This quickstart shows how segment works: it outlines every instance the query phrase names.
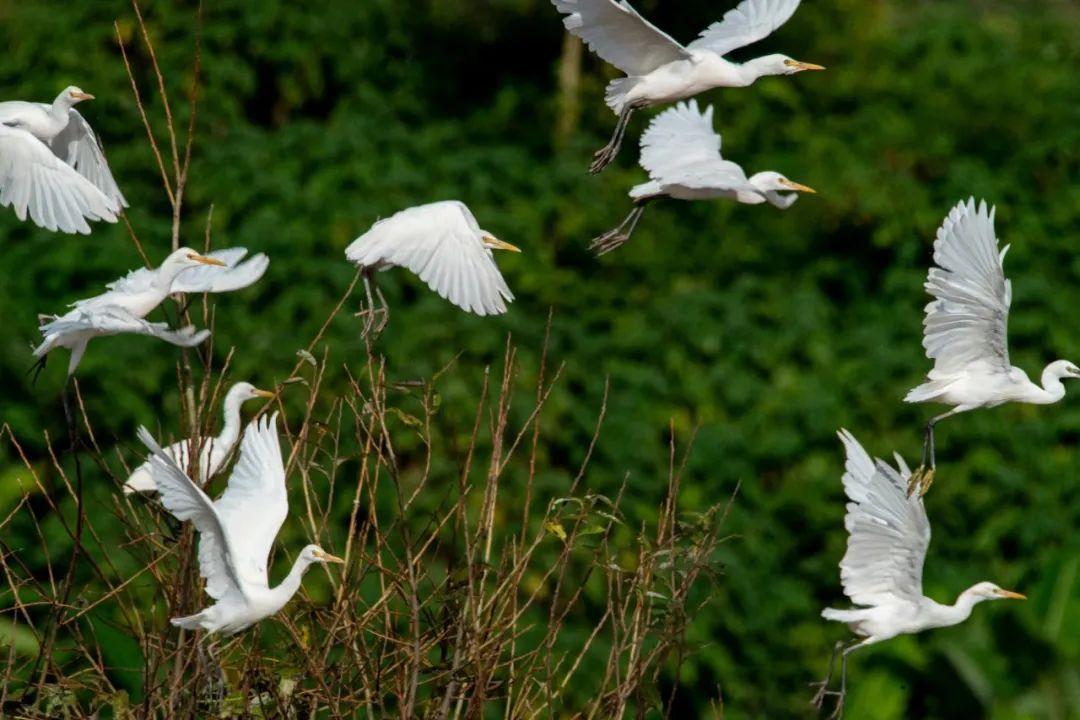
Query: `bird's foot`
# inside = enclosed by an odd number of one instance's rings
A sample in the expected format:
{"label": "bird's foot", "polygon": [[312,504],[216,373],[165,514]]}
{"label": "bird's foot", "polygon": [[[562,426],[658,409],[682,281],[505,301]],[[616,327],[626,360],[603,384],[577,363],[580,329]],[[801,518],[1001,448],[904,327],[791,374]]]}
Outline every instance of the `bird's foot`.
{"label": "bird's foot", "polygon": [[924,478],[928,471],[928,469],[925,465],[921,465],[914,470],[910,476],[907,489],[907,497],[912,497],[918,490],[921,497]]}
{"label": "bird's foot", "polygon": [[925,496],[934,482],[936,473],[936,467],[932,467],[924,473],[921,485],[920,492],[920,497]]}
{"label": "bird's foot", "polygon": [[840,692],[829,690],[829,680],[809,683],[810,687],[817,688],[817,691],[810,702],[819,711],[822,707],[827,696],[839,696]]}
{"label": "bird's foot", "polygon": [[614,160],[615,156],[616,150],[611,144],[605,146],[596,152],[589,167],[589,174],[597,174],[603,171]]}
{"label": "bird's foot", "polygon": [[630,237],[620,229],[615,229],[597,237],[591,242],[590,249],[599,257],[611,252],[625,244]]}
{"label": "bird's foot", "polygon": [[385,328],[389,319],[389,311],[385,308],[373,308],[359,311],[354,315],[363,319],[363,324],[361,332],[362,338],[376,338]]}
{"label": "bird's foot", "polygon": [[842,720],[844,711],[845,694],[838,691],[837,696],[838,698],[833,713],[829,716],[829,720]]}

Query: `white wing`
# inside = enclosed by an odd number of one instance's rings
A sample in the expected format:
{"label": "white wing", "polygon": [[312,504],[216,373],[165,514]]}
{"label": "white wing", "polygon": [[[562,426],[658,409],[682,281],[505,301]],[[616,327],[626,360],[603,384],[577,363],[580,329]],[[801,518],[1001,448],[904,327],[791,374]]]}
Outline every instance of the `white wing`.
{"label": "white wing", "polygon": [[800,0],[744,0],[737,7],[727,12],[721,21],[712,24],[703,32],[700,37],[689,45],[689,49],[711,51],[723,56],[735,49],[751,44],[766,37],[790,19],[800,4]]}
{"label": "white wing", "polygon": [[841,563],[841,577],[845,592],[856,605],[870,606],[897,601],[918,602],[922,597],[922,570],[931,535],[930,528],[921,497],[917,492],[908,498],[906,488],[910,474],[905,465],[900,473],[881,460],[873,461],[854,437],[845,429],[838,433],[846,449],[847,458],[843,483],[848,499],[845,526],[849,534],[847,551]]}
{"label": "white wing", "polygon": [[1010,365],[1007,343],[1007,325],[1012,293],[1010,283],[1004,275],[1003,262],[1008,247],[999,252],[994,229],[994,212],[982,201],[977,207],[973,198],[954,207],[938,231],[934,248],[934,260],[939,267],[931,268],[925,288],[936,299],[927,305],[923,343],[928,357],[936,361],[930,376],[934,380],[953,376],[972,365],[1007,373]]}
{"label": "white wing", "polygon": [[557,10],[565,15],[564,24],[567,30],[584,41],[597,55],[630,76],[645,75],[668,63],[691,57],[682,45],[647,21],[634,10],[626,0],[551,0]]}
{"label": "white wing", "polygon": [[67,335],[87,333],[94,335],[113,335],[123,333],[131,333],[152,336],[181,347],[193,347],[205,341],[210,335],[209,330],[196,331],[194,327],[187,326],[178,330],[172,330],[164,322],[150,322],[136,316],[123,308],[115,306],[107,306],[91,310],[77,309],[40,326],[42,334],[48,338]]}
{"label": "white wing", "polygon": [[11,206],[20,220],[25,220],[28,213],[35,224],[52,231],[90,234],[88,220],[116,221],[115,206],[98,188],[55,155],[46,145],[24,130],[0,124],[0,206]]}
{"label": "white wing", "polygon": [[232,248],[209,253],[208,256],[226,262],[226,267],[207,265],[201,265],[182,271],[172,284],[171,291],[175,293],[217,293],[238,290],[252,285],[262,277],[269,264],[269,258],[261,253],[253,256],[244,262],[240,262],[247,254],[246,248]]}
{"label": "white wing", "polygon": [[268,586],[267,569],[268,556],[278,532],[287,515],[288,507],[284,470],[276,425],[277,413],[269,417],[265,417],[248,426],[241,442],[239,459],[230,477],[225,493],[213,504],[233,543],[238,574],[245,582],[258,583],[263,587]]}
{"label": "white wing", "polygon": [[159,446],[145,427],[139,427],[138,437],[152,453],[149,460],[152,476],[164,507],[181,521],[191,521],[200,534],[198,555],[201,575],[206,579],[206,593],[218,601],[231,591],[244,595],[242,583],[235,567],[236,553],[225,524],[208,497],[177,465],[175,461]]}
{"label": "white wing", "polygon": [[679,184],[691,187],[702,187],[756,190],[749,182],[744,172],[737,164],[724,160],[721,155],[721,136],[713,130],[713,109],[710,105],[702,114],[695,100],[688,103],[681,102],[654,118],[642,136],[640,163],[652,179],[662,184]]}
{"label": "white wing", "polygon": [[[53,138],[50,145],[54,153],[94,185],[111,201],[116,212],[128,205],[111,172],[99,140],[89,124],[77,110],[69,109],[69,122],[65,129]],[[48,110],[50,105],[41,106]]]}
{"label": "white wing", "polygon": [[515,299],[495,263],[492,251],[483,245],[475,218],[464,204],[454,201],[445,201],[406,209],[377,223],[347,248],[345,257],[362,267],[403,266],[417,274],[432,290],[459,307],[481,316],[506,313],[506,302]]}

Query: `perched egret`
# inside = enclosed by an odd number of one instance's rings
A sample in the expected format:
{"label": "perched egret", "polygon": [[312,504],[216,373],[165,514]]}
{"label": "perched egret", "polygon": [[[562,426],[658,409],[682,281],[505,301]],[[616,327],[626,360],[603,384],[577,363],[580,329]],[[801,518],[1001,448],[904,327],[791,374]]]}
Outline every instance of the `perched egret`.
{"label": "perched egret", "polygon": [[795,201],[799,192],[815,193],[812,188],[793,182],[776,172],[760,172],[748,178],[741,167],[721,157],[721,136],[713,130],[713,109],[710,105],[703,113],[699,111],[696,101],[692,100],[664,111],[652,121],[641,139],[641,165],[649,174],[651,181],[636,186],[629,192],[636,206],[619,226],[594,240],[590,247],[601,255],[612,251],[628,241],[649,203],[657,199],[667,197],[683,200],[727,198],[748,204],[769,203],[781,209],[789,208]]}
{"label": "perched egret", "polygon": [[288,513],[288,502],[275,414],[248,425],[241,442],[240,456],[221,497],[214,502],[184,473],[170,454],[158,446],[146,428],[139,428],[139,438],[150,450],[150,468],[164,507],[181,521],[191,521],[199,533],[199,566],[207,594],[217,602],[194,615],[171,619],[172,625],[191,630],[203,629],[209,633],[235,634],[280,611],[299,589],[303,575],[313,563],[344,563],[341,559],[327,553],[316,545],[306,545],[283,581],[273,589],[269,587],[267,564],[273,542]]}
{"label": "perched egret", "polygon": [[[389,318],[389,308],[380,290],[375,287],[381,307],[376,310],[372,294],[371,280],[375,271],[386,270],[395,266],[404,266],[419,276],[432,290],[462,309],[482,316],[506,313],[506,303],[514,299],[495,262],[492,249],[520,252],[519,248],[500,240],[481,228],[467,206],[457,201],[443,201],[409,208],[377,222],[346,249],[346,257],[362,269],[368,305],[368,322],[364,332],[381,331]],[[382,314],[382,319],[376,328],[373,321],[376,314]]]}
{"label": "perched egret", "polygon": [[222,292],[239,289],[255,282],[265,271],[269,260],[261,253],[242,263],[246,250],[237,248],[214,252],[204,256],[188,248],[180,248],[168,256],[161,266],[155,269],[139,269],[108,285],[105,293],[73,303],[73,309],[61,316],[42,316],[41,330],[44,340],[33,352],[43,366],[47,354],[59,346],[71,349],[68,376],[73,374],[92,338],[123,333],[135,333],[153,336],[179,346],[188,347],[200,344],[209,336],[209,331],[186,327],[177,331],[171,331],[165,323],[152,323],[143,319],[172,293]]}
{"label": "perched egret", "polygon": [[[247,382],[240,382],[233,385],[225,396],[223,407],[224,422],[220,434],[213,438],[199,440],[199,458],[198,463],[199,485],[203,485],[218,472],[236,444],[240,435],[241,423],[240,407],[246,401],[258,398],[274,399],[275,393],[259,389]],[[136,468],[125,483],[123,489],[125,494],[157,491],[148,461]],[[190,469],[189,454],[192,444],[192,440],[184,440],[165,447],[165,451],[181,468]]]}
{"label": "perched egret", "polygon": [[685,47],[640,16],[626,0],[551,0],[557,10],[565,15],[564,24],[568,31],[580,38],[600,57],[628,75],[610,82],[606,92],[606,103],[620,117],[610,142],[596,153],[589,172],[599,173],[616,157],[632,113],[639,108],[686,99],[712,88],[749,86],[762,76],[789,75],[808,70],[823,70],[823,66],[797,61],[779,54],[760,57],[739,65],[723,57],[736,49],[763,39],[787,21],[798,8],[800,0],[745,0],[704,31],[697,40]]}
{"label": "perched egret", "polygon": [[[824,609],[823,618],[845,623],[862,639],[843,647],[839,643],[830,661],[828,673],[813,700],[819,708],[827,695],[836,695],[838,699],[835,717],[842,715],[848,655],[856,649],[884,641],[901,634],[911,634],[934,628],[956,625],[966,620],[978,602],[1005,598],[1024,599],[1023,595],[1005,590],[990,582],[980,582],[961,593],[954,605],[943,605],[923,596],[922,571],[931,533],[921,495],[909,496],[906,489],[911,472],[901,457],[896,456],[898,470],[879,459],[874,461],[847,430],[838,433],[846,451],[846,463],[843,484],[848,499],[845,526],[849,534],[847,551],[840,564],[844,592],[857,607],[852,609]],[[842,655],[841,684],[839,692],[828,691],[837,651]]]}
{"label": "perched egret", "polygon": [[933,481],[936,466],[934,432],[936,423],[957,413],[1011,402],[1050,404],[1060,401],[1065,395],[1063,378],[1080,378],[1080,369],[1070,361],[1058,360],[1049,364],[1042,373],[1041,386],[1033,383],[1024,371],[1010,364],[1007,340],[1007,324],[1012,295],[1011,284],[1004,275],[1003,261],[1009,247],[1000,250],[994,227],[994,209],[970,199],[953,208],[938,231],[934,246],[934,260],[937,266],[930,269],[925,288],[935,299],[926,306],[923,346],[935,365],[928,375],[928,381],[911,390],[905,398],[906,402],[937,402],[953,406],[952,410],[932,418],[926,425],[922,464],[912,476],[911,493],[919,486],[924,494]]}
{"label": "perched egret", "polygon": [[116,216],[127,204],[112,175],[97,137],[88,123],[74,107],[77,103],[94,98],[77,87],[68,87],[50,104],[16,101],[0,102],[0,205],[13,207],[20,220],[25,220],[28,213],[35,224],[53,231],[90,234],[89,220],[116,221]]}

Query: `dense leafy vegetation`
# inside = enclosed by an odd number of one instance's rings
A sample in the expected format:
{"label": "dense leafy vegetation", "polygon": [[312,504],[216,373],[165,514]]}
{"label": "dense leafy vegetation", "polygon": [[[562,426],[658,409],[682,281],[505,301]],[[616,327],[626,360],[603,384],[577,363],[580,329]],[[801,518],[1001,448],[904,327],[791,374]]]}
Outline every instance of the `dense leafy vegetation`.
{"label": "dense leafy vegetation", "polygon": [[[630,245],[598,262],[586,252],[587,240],[622,219],[628,188],[642,177],[632,147],[600,178],[583,171],[614,121],[600,100],[610,70],[585,53],[578,84],[558,81],[564,34],[546,0],[438,0],[299,3],[222,0],[205,7],[196,143],[184,227],[184,242],[200,247],[209,221],[215,247],[239,245],[271,254],[272,268],[256,288],[216,299],[214,353],[219,364],[234,346],[230,376],[268,386],[283,380],[353,278],[343,247],[378,218],[405,206],[447,197],[467,201],[487,228],[526,251],[499,261],[518,299],[504,318],[464,316],[401,272],[381,276],[394,316],[377,346],[394,381],[429,377],[456,359],[455,370],[443,376],[433,442],[437,482],[456,484],[459,450],[469,438],[486,365],[501,363],[509,335],[518,349],[517,394],[532,397],[550,310],[549,367],[565,363],[548,403],[559,420],[543,425],[536,493],[542,505],[564,493],[586,453],[607,383],[611,397],[587,481],[591,491],[613,496],[627,477],[623,508],[630,526],[652,523],[667,486],[670,428],[681,443],[697,433],[681,487],[683,510],[703,509],[740,489],[717,554],[724,570],[686,632],[693,652],[663,685],[680,684],[679,708],[701,714],[719,693],[727,718],[801,717],[833,642],[846,632],[819,619],[820,607],[841,601],[836,564],[843,552],[841,455],[834,431],[848,426],[872,452],[916,458],[928,409],[905,406],[899,399],[929,368],[920,347],[925,268],[934,231],[952,203],[971,194],[995,202],[1015,289],[1011,336],[1014,362],[1032,372],[1056,357],[1080,358],[1075,313],[1080,304],[1080,83],[1080,15],[1074,3],[926,2],[827,0],[806,3],[793,22],[758,48],[828,65],[828,73],[765,80],[749,90],[710,93],[727,154],[750,169],[777,169],[820,190],[785,212],[720,203],[668,204],[650,211]],[[939,430],[939,480],[926,500],[935,531],[925,583],[928,594],[943,601],[981,578],[1029,593],[1027,604],[983,606],[961,627],[897,641],[854,657],[849,708],[852,718],[1067,718],[1080,706],[1080,474],[1077,470],[1080,408],[1071,396],[1053,408],[1007,407],[949,421]],[[159,138],[165,121],[132,9],[118,0],[0,3],[3,97],[45,100],[72,82],[99,97],[86,107],[132,206],[127,218],[154,260],[168,248],[171,216],[118,48],[124,42]],[[38,312],[54,312],[141,261],[124,225],[98,227],[89,239],[52,236],[0,212],[2,420],[46,476],[48,437],[63,438],[62,362],[53,361],[35,386],[26,379]],[[179,418],[174,349],[139,338],[114,338],[93,343],[80,369],[79,384],[98,442],[134,459],[133,428],[142,422],[174,433]],[[196,23],[194,3],[171,0],[144,8],[180,126],[185,128]],[[346,367],[364,362],[357,320],[342,312],[327,330],[327,397],[348,389]],[[639,0],[640,10],[682,40],[724,10],[714,2]],[[137,698],[142,686],[137,647],[112,631],[106,604],[95,627],[117,686]],[[70,549],[54,521],[47,552],[26,522],[5,528],[2,550],[39,572]],[[0,448],[0,518],[14,511],[29,478],[10,442]],[[105,511],[117,489],[88,467],[88,512]],[[16,652],[34,652],[7,612],[0,619],[0,644],[12,636]],[[585,636],[596,621],[597,606],[586,601],[568,617]],[[422,462],[418,443],[401,438],[402,464]],[[584,673],[567,693],[588,699],[591,677]],[[297,548],[305,530],[291,522],[281,540]],[[421,525],[440,505],[435,493],[414,518]],[[513,506],[519,486],[508,480],[500,498]],[[520,424],[529,412],[524,401],[510,410]],[[30,493],[34,512],[45,514],[41,493]]]}

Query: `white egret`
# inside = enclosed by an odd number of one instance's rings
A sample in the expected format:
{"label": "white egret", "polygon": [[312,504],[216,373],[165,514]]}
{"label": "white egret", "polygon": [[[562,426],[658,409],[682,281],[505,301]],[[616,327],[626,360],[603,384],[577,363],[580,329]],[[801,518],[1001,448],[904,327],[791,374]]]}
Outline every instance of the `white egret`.
{"label": "white egret", "polygon": [[725,198],[748,204],[769,203],[784,210],[794,203],[799,192],[814,193],[812,188],[793,182],[776,172],[760,172],[748,178],[742,167],[721,157],[721,136],[713,130],[713,109],[710,105],[702,114],[695,100],[665,110],[651,122],[641,139],[641,165],[649,174],[651,181],[635,186],[629,193],[635,204],[634,209],[618,227],[594,239],[591,248],[601,255],[612,251],[628,241],[649,203],[664,197],[686,200]]}
{"label": "white egret", "polygon": [[139,428],[138,437],[152,451],[148,461],[164,507],[181,521],[191,521],[199,533],[199,566],[207,594],[217,602],[192,616],[173,618],[170,623],[180,628],[232,635],[281,610],[299,589],[303,575],[313,563],[344,563],[341,559],[327,553],[316,545],[306,545],[283,581],[273,589],[269,587],[267,564],[273,542],[288,513],[288,502],[275,414],[248,425],[241,442],[239,459],[220,498],[213,502],[184,472],[170,454],[158,446],[146,428]]}
{"label": "white egret", "polygon": [[90,234],[89,220],[116,221],[116,216],[127,204],[112,175],[97,137],[88,123],[74,107],[78,103],[95,97],[72,85],[60,93],[52,104],[12,101],[0,103],[0,205],[13,207],[20,220],[25,220],[28,213],[35,224],[53,231]]}
{"label": "white egret", "polygon": [[[389,308],[380,290],[375,287],[381,307],[376,311],[370,282],[375,272],[402,265],[417,274],[431,289],[461,309],[483,316],[506,313],[506,303],[514,299],[495,262],[492,250],[521,251],[515,246],[500,240],[481,228],[467,206],[458,201],[443,201],[409,208],[377,222],[346,249],[346,257],[361,268],[367,296],[369,318],[365,332],[382,330],[388,320]],[[381,313],[383,318],[374,328],[374,316]]]}
{"label": "white egret", "polygon": [[39,359],[39,367],[43,365],[47,354],[57,347],[65,347],[72,350],[67,375],[73,374],[92,338],[122,333],[135,333],[153,336],[179,346],[188,347],[200,344],[210,335],[207,330],[196,332],[191,326],[172,332],[165,323],[151,323],[143,319],[172,293],[224,292],[246,287],[260,278],[269,262],[265,255],[259,254],[242,263],[246,250],[239,248],[217,251],[204,256],[188,248],[180,248],[169,255],[159,268],[134,270],[123,278],[107,285],[108,292],[73,303],[73,309],[61,316],[42,316],[41,330],[44,340],[34,351],[34,357]]}
{"label": "white egret", "polygon": [[580,38],[600,57],[626,74],[608,84],[605,102],[620,117],[610,142],[595,155],[590,172],[599,173],[616,157],[630,117],[636,109],[689,98],[714,87],[749,87],[759,78],[772,75],[789,75],[808,70],[824,70],[822,66],[794,60],[784,55],[772,54],[739,64],[724,58],[731,51],[763,39],[787,21],[799,6],[801,0],[745,0],[703,31],[697,40],[685,47],[643,18],[624,0],[551,0],[557,10],[565,15],[564,24],[568,31]]}
{"label": "white egret", "polygon": [[874,461],[847,430],[838,433],[846,451],[846,463],[843,484],[848,499],[845,527],[849,534],[847,550],[840,564],[844,592],[857,607],[852,609],[825,609],[821,614],[826,619],[845,623],[861,639],[842,648],[841,686],[839,692],[828,691],[836,655],[842,643],[834,651],[825,680],[815,684],[820,688],[813,701],[819,708],[828,694],[839,697],[834,718],[842,715],[846,681],[847,658],[854,650],[884,641],[901,634],[914,634],[925,630],[959,624],[969,617],[974,606],[982,601],[1008,598],[1024,599],[1024,595],[1005,590],[990,582],[980,582],[961,593],[954,605],[943,605],[922,595],[922,572],[931,534],[921,495],[908,496],[906,489],[911,472],[901,457],[896,456],[898,470],[879,459]]}
{"label": "white egret", "polygon": [[928,375],[928,381],[911,390],[905,398],[905,402],[936,402],[953,406],[952,410],[932,418],[926,425],[922,464],[912,476],[911,493],[919,485],[924,494],[933,481],[936,466],[934,428],[938,422],[955,414],[979,408],[993,407],[1009,402],[1051,404],[1062,400],[1065,394],[1063,378],[1080,378],[1080,369],[1070,361],[1058,360],[1047,365],[1041,376],[1041,386],[1032,382],[1024,371],[1010,364],[1007,339],[1007,324],[1012,295],[1011,284],[1004,274],[1003,261],[1009,247],[1000,250],[994,227],[994,209],[988,209],[986,203],[970,199],[954,207],[938,231],[934,246],[934,260],[937,266],[930,269],[925,288],[935,299],[926,306],[923,346],[935,365]]}
{"label": "white egret", "polygon": [[[205,485],[208,480],[219,471],[238,441],[241,427],[240,406],[249,400],[260,398],[273,399],[274,393],[259,389],[247,382],[240,382],[233,385],[226,395],[223,404],[223,424],[221,432],[215,437],[198,441],[199,453],[198,465],[199,485]],[[146,462],[136,468],[123,486],[124,493],[129,494],[156,491],[150,464]],[[163,450],[182,468],[190,470],[189,454],[193,441],[188,439],[170,445]]]}

